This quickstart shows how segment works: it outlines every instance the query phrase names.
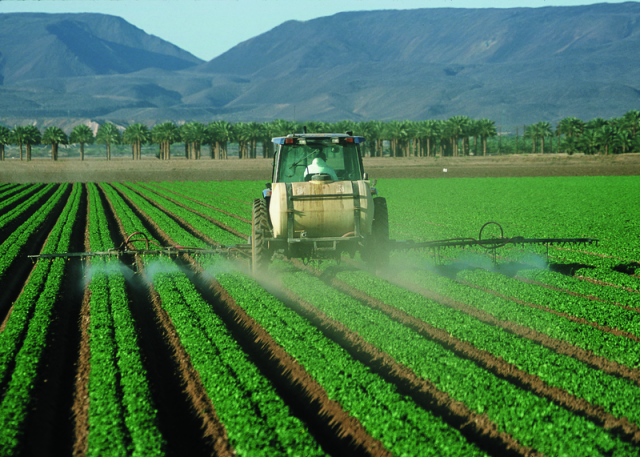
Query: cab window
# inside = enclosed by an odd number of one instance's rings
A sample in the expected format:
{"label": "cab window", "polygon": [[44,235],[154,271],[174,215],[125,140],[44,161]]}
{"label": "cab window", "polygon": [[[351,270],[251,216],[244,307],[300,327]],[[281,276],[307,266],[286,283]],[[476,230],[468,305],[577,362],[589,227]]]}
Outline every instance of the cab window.
{"label": "cab window", "polygon": [[357,145],[348,145],[334,144],[329,140],[317,141],[307,140],[307,144],[280,145],[279,161],[277,171],[276,182],[304,182],[305,170],[322,151],[326,160],[326,164],[334,170],[339,180],[358,180],[362,179]]}

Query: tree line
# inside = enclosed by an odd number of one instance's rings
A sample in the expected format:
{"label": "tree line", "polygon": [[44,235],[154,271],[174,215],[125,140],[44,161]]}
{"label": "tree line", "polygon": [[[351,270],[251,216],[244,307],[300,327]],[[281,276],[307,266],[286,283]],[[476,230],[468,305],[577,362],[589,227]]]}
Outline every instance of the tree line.
{"label": "tree line", "polygon": [[[205,124],[198,122],[187,122],[179,126],[172,122],[163,122],[150,128],[140,123],[131,124],[122,131],[113,123],[107,121],[98,127],[96,134],[86,125],[76,125],[68,136],[60,127],[47,127],[42,133],[35,125],[17,126],[12,129],[0,125],[0,160],[4,160],[4,145],[18,145],[22,161],[24,148],[26,160],[31,160],[31,146],[41,144],[51,145],[51,160],[58,160],[58,145],[75,144],[80,145],[80,159],[84,161],[84,145],[96,143],[105,145],[107,161],[111,159],[111,145],[131,144],[133,161],[141,158],[141,145],[158,144],[157,158],[164,160],[171,159],[171,144],[184,143],[184,156],[188,159],[200,159],[202,146],[208,146],[211,159],[227,159],[229,143],[238,144],[238,154],[241,159],[258,157],[258,144],[262,158],[273,157],[275,150],[270,138],[301,132],[303,124],[309,133],[352,132],[357,135],[366,137],[365,154],[374,157],[383,157],[383,144],[387,142],[391,157],[418,157],[447,156],[486,155],[488,140],[508,136],[513,143],[513,132],[498,132],[494,121],[487,119],[475,120],[465,116],[454,116],[446,120],[402,121],[395,120],[384,122],[375,120],[359,122],[347,120],[334,123],[312,121],[303,123],[279,119],[265,123],[215,121]],[[522,149],[519,145],[520,133],[519,127],[515,128],[515,148],[510,148],[514,152],[539,152],[543,154],[553,148],[555,138],[556,152],[597,154],[640,152],[640,110],[630,110],[621,117],[607,120],[596,118],[586,122],[574,117],[563,118],[554,129],[549,122],[543,121],[522,128]]]}

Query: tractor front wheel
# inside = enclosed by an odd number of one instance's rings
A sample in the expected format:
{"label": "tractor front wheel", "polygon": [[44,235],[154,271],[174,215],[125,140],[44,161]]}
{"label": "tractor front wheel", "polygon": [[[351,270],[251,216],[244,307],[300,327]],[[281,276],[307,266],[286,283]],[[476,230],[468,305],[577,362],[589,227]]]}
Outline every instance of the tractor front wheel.
{"label": "tractor front wheel", "polygon": [[256,199],[253,203],[252,226],[252,271],[254,275],[259,271],[263,271],[267,267],[271,257],[271,253],[268,248],[265,238],[269,238],[270,229],[265,199]]}

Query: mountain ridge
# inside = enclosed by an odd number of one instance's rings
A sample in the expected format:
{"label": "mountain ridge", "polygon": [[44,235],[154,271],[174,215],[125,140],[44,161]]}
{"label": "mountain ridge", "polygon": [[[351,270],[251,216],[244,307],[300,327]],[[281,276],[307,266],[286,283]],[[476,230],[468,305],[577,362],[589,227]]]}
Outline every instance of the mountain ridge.
{"label": "mountain ridge", "polygon": [[[306,21],[286,21],[269,31],[241,43],[207,63],[113,16],[85,15],[33,18],[34,22],[48,20],[49,33],[37,33],[34,38],[39,43],[67,43],[64,50],[81,63],[56,57],[48,68],[64,67],[44,75],[31,67],[23,67],[21,72],[7,72],[6,33],[0,32],[0,74],[7,75],[0,89],[0,118],[84,117],[128,121],[192,120],[267,121],[277,118],[334,121],[342,120],[443,119],[456,115],[493,119],[499,125],[510,126],[544,120],[555,122],[570,115],[584,119],[616,117],[640,105],[640,2],[566,7],[483,9],[435,8],[340,13]],[[108,62],[91,65],[91,52],[99,49]],[[0,31],[5,15],[0,14]]]}

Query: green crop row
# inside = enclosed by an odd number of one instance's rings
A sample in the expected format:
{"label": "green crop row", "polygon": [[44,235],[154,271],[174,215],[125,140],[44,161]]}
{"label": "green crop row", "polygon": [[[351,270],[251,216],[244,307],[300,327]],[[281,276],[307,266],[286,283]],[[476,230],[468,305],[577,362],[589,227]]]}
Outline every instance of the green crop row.
{"label": "green crop row", "polygon": [[471,271],[467,270],[458,273],[458,278],[487,290],[498,292],[503,295],[541,306],[595,323],[624,331],[640,337],[640,314],[634,311],[624,309],[612,304],[597,302],[583,297],[579,297],[533,284],[526,283],[497,273],[476,269]]}
{"label": "green crop row", "polygon": [[613,287],[605,287],[588,281],[543,269],[519,270],[517,276],[532,280],[551,286],[565,289],[582,295],[594,297],[613,303],[631,307],[640,307],[640,294]]}
{"label": "green crop row", "polygon": [[263,377],[227,331],[225,325],[198,293],[188,279],[167,258],[156,260],[150,267],[148,271],[161,270],[153,275],[153,284],[162,299],[162,305],[171,318],[182,343],[199,375],[219,417],[227,432],[231,445],[239,455],[320,455],[321,451],[301,421],[290,414],[288,409],[267,379]]}
{"label": "green crop row", "polygon": [[[4,280],[10,268],[18,257],[25,254],[26,248],[34,249],[34,246],[29,245],[29,241],[40,229],[68,189],[69,184],[62,184],[53,195],[16,230],[0,245],[0,281]],[[33,255],[38,252],[31,252]]]}
{"label": "green crop row", "polygon": [[213,223],[190,211],[172,202],[165,198],[160,196],[141,186],[133,184],[129,184],[130,187],[141,194],[150,198],[162,206],[166,210],[188,222],[191,226],[220,243],[224,245],[231,245],[246,241],[219,227]]}
{"label": "green crop row", "polygon": [[[97,456],[108,455],[164,455],[164,441],[157,427],[157,420],[146,373],[138,345],[135,325],[129,309],[124,277],[121,268],[125,268],[116,260],[112,261],[94,257],[91,264],[91,280],[89,287],[91,292],[89,340],[90,352],[89,397],[89,423],[88,454]],[[89,232],[91,248],[95,250],[104,250],[114,247],[104,209],[96,186],[89,183]]]}
{"label": "green crop row", "polygon": [[260,196],[265,184],[269,179],[264,180],[266,181],[210,181],[194,183],[189,183],[198,185],[200,188],[219,194],[224,197],[230,197],[241,201],[250,203],[256,198]]}
{"label": "green crop row", "polygon": [[[233,340],[220,319],[203,300],[186,277],[167,258],[150,260],[146,270],[153,278],[153,283],[162,300],[163,306],[169,314],[182,342],[199,374],[235,450],[241,455],[294,453],[292,455],[319,455],[319,449],[301,422],[290,414],[270,384],[259,372]],[[104,186],[125,228],[141,223],[116,193],[107,191],[108,186]],[[167,223],[165,228],[170,236],[178,243],[190,242],[190,236],[174,222]],[[158,222],[159,210],[138,197],[138,203],[148,215]],[[134,193],[129,191],[128,195],[135,199]]]}
{"label": "green crop row", "polygon": [[484,323],[473,317],[453,308],[445,306],[364,272],[347,270],[337,273],[337,278],[356,288],[437,328],[445,330],[450,335],[502,359],[520,369],[537,376],[547,384],[564,390],[591,403],[602,407],[608,412],[618,417],[626,417],[633,423],[640,424],[640,406],[636,400],[640,395],[640,387],[630,381],[608,374],[574,358],[560,354],[525,338],[520,337],[499,327]]}
{"label": "green crop row", "polygon": [[174,242],[180,245],[189,247],[208,248],[209,246],[204,242],[183,229],[180,226],[176,221],[165,213],[154,206],[145,199],[141,197],[130,189],[118,183],[112,183],[112,186],[129,198],[152,220],[166,233],[173,238]]}
{"label": "green crop row", "polygon": [[172,189],[203,202],[248,219],[252,217],[252,206],[251,202],[260,195],[259,191],[254,194],[251,200],[241,200],[229,190],[224,189],[226,182],[215,183],[209,182],[171,182]]}
{"label": "green crop row", "polygon": [[[112,204],[119,219],[122,224],[127,235],[131,235],[136,232],[141,232],[145,234],[150,241],[160,244],[135,214],[131,208],[126,203],[122,197],[117,193],[113,187],[108,184],[102,184],[101,187],[108,199]],[[142,242],[137,242],[134,247],[141,248],[146,248],[146,244]],[[140,240],[141,236],[137,235],[132,238]],[[153,245],[148,246],[153,249]]]}
{"label": "green crop row", "polygon": [[0,194],[0,213],[5,211],[5,208],[19,200],[27,196],[43,186],[40,184],[22,184],[3,191]]}
{"label": "green crop row", "polygon": [[[43,187],[37,186],[40,190],[25,201],[21,203],[0,217],[0,229],[4,227],[34,205],[41,201],[57,184],[52,183]],[[30,188],[23,192],[25,193],[30,192]]]}
{"label": "green crop row", "polygon": [[[571,263],[582,263],[595,266],[611,267],[622,262],[635,261],[640,250],[640,239],[628,235],[639,231],[640,195],[637,191],[640,181],[638,176],[619,177],[510,178],[415,180],[384,180],[378,183],[377,190],[388,199],[391,238],[432,240],[456,237],[477,237],[480,228],[486,221],[496,221],[503,225],[505,237],[520,236],[532,238],[555,237],[588,237],[600,239],[599,245],[561,250],[552,249],[551,254]],[[525,251],[544,253],[533,246],[525,246]],[[484,235],[497,234],[488,228]],[[591,254],[579,252],[588,250]]]}
{"label": "green crop row", "polygon": [[397,392],[395,387],[371,372],[359,362],[353,359],[337,344],[327,338],[316,328],[263,289],[253,279],[238,273],[219,273],[225,269],[219,262],[211,262],[206,267],[217,273],[216,278],[240,306],[268,332],[326,391],[330,399],[337,401],[350,415],[358,419],[370,435],[379,440],[395,455],[482,455],[480,451],[464,439],[460,433],[429,412],[420,408]]}
{"label": "green crop row", "polygon": [[599,268],[595,269],[583,268],[575,272],[575,276],[581,276],[592,279],[616,285],[620,287],[629,288],[640,293],[640,278],[623,273],[615,271]]}
{"label": "green crop row", "polygon": [[[49,331],[53,307],[57,301],[63,279],[65,275],[67,262],[65,258],[57,258],[53,260],[42,259],[37,262],[24,289],[13,306],[11,314],[0,336],[0,386],[11,376],[6,389],[1,395],[3,399],[0,408],[0,455],[19,455],[22,444],[21,440],[31,403],[31,393],[36,382],[39,370],[42,365],[42,357]],[[68,250],[69,245],[81,197],[81,186],[77,183],[47,241],[42,253]],[[13,363],[13,372],[8,372]]]}
{"label": "green crop row", "polygon": [[169,198],[174,200],[183,205],[198,212],[214,219],[238,231],[247,235],[251,235],[251,224],[240,220],[222,212],[213,209],[207,206],[184,197],[167,191],[167,189],[173,190],[169,185],[161,187],[150,184],[144,186],[162,194],[163,192]]}
{"label": "green crop row", "polygon": [[567,342],[611,360],[633,368],[640,366],[640,344],[628,338],[607,333],[590,326],[574,322],[562,317],[546,311],[519,304],[513,301],[496,296],[494,294],[463,285],[455,281],[424,271],[405,271],[403,275],[403,279],[488,313],[497,320],[513,322],[547,335],[552,338]]}
{"label": "green crop row", "polygon": [[471,361],[460,357],[432,341],[422,337],[407,327],[394,321],[379,311],[370,308],[324,284],[321,280],[301,272],[282,271],[283,284],[333,318],[349,327],[353,331],[412,370],[419,376],[431,381],[441,390],[479,414],[485,413],[497,425],[499,430],[508,433],[525,446],[530,446],[544,454],[553,455],[629,455],[635,448],[590,422],[528,391],[524,391],[478,366]]}

